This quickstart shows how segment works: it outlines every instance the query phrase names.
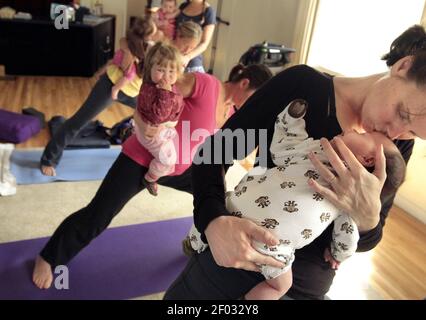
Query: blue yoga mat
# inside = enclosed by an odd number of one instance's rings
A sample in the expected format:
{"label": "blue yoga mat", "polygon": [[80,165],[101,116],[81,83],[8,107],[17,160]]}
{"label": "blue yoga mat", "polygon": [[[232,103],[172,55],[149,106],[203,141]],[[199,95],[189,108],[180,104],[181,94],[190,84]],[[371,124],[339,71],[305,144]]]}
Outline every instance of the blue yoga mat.
{"label": "blue yoga mat", "polygon": [[105,176],[120,153],[122,148],[112,148],[108,149],[97,149],[69,150],[65,151],[60,163],[56,169],[57,177],[47,177],[41,174],[40,169],[40,159],[42,155],[42,150],[33,151],[17,150],[14,151],[11,158],[11,172],[17,179],[19,185],[41,184],[59,181],[85,181],[102,180]]}
{"label": "blue yoga mat", "polygon": [[181,250],[181,241],[187,234],[192,223],[192,218],[180,219],[115,228],[106,230],[78,255],[72,261],[69,265],[69,290],[57,290],[53,285],[51,289],[43,291],[35,287],[31,280],[35,257],[47,242],[48,238],[0,244],[0,300],[13,300],[17,299],[34,300],[46,299],[63,300],[107,300],[130,299],[165,291],[183,269],[187,261]]}

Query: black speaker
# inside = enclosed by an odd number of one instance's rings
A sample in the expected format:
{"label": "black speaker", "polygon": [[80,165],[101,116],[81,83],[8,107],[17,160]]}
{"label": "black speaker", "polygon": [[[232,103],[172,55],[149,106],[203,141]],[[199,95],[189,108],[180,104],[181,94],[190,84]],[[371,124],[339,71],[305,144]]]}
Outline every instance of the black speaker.
{"label": "black speaker", "polygon": [[269,67],[281,67],[285,65],[290,62],[289,54],[296,52],[293,48],[288,48],[283,45],[272,44],[265,42],[263,43],[252,46],[247,52],[246,51],[240,59],[240,63],[244,65],[259,64],[263,64]]}

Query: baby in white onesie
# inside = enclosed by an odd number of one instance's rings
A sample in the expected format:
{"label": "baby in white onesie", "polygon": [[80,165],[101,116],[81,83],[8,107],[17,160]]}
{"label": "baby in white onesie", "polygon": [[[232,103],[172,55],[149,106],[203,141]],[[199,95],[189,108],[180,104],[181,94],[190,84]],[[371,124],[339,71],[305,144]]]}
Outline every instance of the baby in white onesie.
{"label": "baby in white onesie", "polygon": [[[313,192],[307,181],[312,178],[322,185],[328,185],[315,169],[308,157],[310,153],[314,152],[320,161],[332,169],[324,154],[319,140],[308,138],[303,117],[306,113],[307,103],[302,100],[296,100],[289,105],[278,117],[270,150],[275,167],[259,175],[253,175],[253,171],[249,172],[232,192],[227,195],[226,204],[228,211],[235,216],[252,220],[257,224],[272,231],[280,240],[280,244],[273,247],[257,242],[253,242],[253,247],[263,254],[272,256],[286,265],[283,269],[262,265],[260,270],[266,279],[247,293],[245,298],[252,300],[269,299],[278,299],[284,295],[292,285],[292,277],[291,266],[294,260],[294,251],[309,244],[334,221],[333,235],[329,250],[324,253],[324,257],[334,269],[343,261],[356,252],[359,236],[357,225],[349,216],[335,207],[321,195]],[[405,162],[395,145],[381,133],[361,134],[351,131],[340,136],[347,146],[364,166],[374,166],[375,153],[379,145],[383,144],[386,158],[397,159],[398,165],[393,165],[396,177],[389,176],[393,172],[388,170],[388,181],[400,180],[395,187],[399,186],[404,178]],[[208,247],[202,241],[197,230],[193,227],[189,235],[192,248],[198,252],[204,251]]]}

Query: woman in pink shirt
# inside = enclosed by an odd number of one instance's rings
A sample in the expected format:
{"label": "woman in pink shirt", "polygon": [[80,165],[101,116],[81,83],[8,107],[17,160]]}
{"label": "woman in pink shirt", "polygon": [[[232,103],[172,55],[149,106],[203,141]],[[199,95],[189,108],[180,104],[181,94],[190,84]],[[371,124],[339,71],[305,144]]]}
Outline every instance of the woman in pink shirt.
{"label": "woman in pink shirt", "polygon": [[[33,281],[38,288],[46,289],[51,286],[53,279],[52,269],[59,265],[65,265],[96,237],[108,227],[114,217],[118,214],[128,201],[144,189],[143,180],[153,157],[139,142],[134,134],[123,144],[123,150],[105,178],[96,195],[89,205],[66,218],[57,229],[37,258],[33,274]],[[222,117],[229,115],[229,107],[235,105],[240,106],[262,85],[272,77],[271,72],[265,67],[261,65],[253,65],[248,67],[238,66],[231,71],[230,81],[223,83],[211,75],[198,73],[192,73],[184,74],[176,84],[178,91],[184,96],[184,108],[176,128],[178,135],[174,140],[175,148],[178,154],[174,172],[168,176],[160,179],[157,183],[179,190],[192,193],[190,165],[198,146],[204,142],[205,138],[213,134]],[[141,129],[145,136],[155,136],[159,128],[147,125],[142,125]]]}

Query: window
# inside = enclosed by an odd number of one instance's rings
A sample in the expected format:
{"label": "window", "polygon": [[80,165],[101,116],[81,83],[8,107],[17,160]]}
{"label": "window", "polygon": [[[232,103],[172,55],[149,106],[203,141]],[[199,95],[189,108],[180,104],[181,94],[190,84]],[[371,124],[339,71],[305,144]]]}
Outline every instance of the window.
{"label": "window", "polygon": [[389,49],[391,42],[405,30],[412,25],[420,23],[425,3],[425,0],[376,0],[372,1],[366,0],[321,0],[319,3],[312,40],[308,56],[308,64],[314,67],[319,66],[346,76],[360,76],[387,71],[387,66],[381,58]]}

